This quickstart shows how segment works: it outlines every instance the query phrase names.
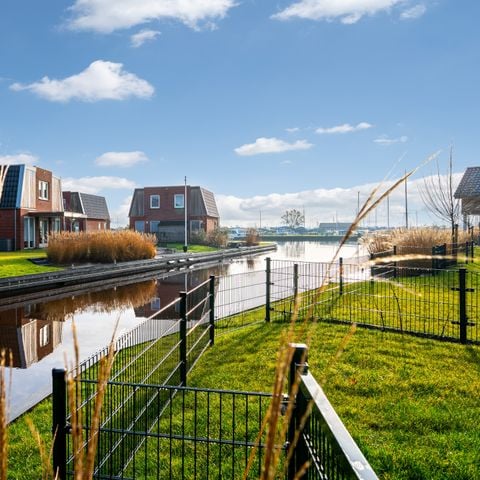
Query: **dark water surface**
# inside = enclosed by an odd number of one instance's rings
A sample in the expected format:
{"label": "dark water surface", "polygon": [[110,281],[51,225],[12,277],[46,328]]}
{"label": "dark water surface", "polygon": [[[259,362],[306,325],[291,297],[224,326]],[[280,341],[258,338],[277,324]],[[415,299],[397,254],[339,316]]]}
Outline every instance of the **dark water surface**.
{"label": "dark water surface", "polygon": [[[75,322],[80,350],[80,359],[85,359],[108,344],[117,323],[117,336],[133,328],[161,308],[177,298],[179,291],[191,288],[206,280],[211,274],[223,276],[265,269],[265,258],[318,262],[329,262],[336,251],[336,245],[316,242],[279,242],[276,252],[249,258],[236,259],[231,262],[207,268],[186,271],[173,275],[163,275],[131,285],[120,284],[114,288],[92,291],[78,295],[66,295],[62,298],[44,302],[28,303],[14,307],[0,306],[0,348],[10,349],[13,355],[12,386],[10,397],[10,419],[15,418],[49,394],[51,390],[51,368],[65,367],[65,359],[74,359],[72,328],[72,322]],[[347,258],[359,255],[358,246],[348,245],[342,249],[341,256]]]}

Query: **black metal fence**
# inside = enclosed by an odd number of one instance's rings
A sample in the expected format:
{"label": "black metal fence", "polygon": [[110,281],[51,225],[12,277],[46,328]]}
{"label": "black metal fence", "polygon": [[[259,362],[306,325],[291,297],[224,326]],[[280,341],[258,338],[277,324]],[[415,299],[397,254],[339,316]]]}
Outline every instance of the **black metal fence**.
{"label": "black metal fence", "polygon": [[[267,446],[265,441],[268,428],[265,422],[272,398],[272,394],[109,381],[106,386],[101,426],[96,434],[98,439],[94,478],[109,479],[157,479],[260,478]],[[285,415],[289,402],[292,407],[290,418],[285,418],[289,428],[285,438],[280,438],[273,447],[279,455],[276,478],[294,479],[300,470],[307,469],[305,478],[320,479],[353,479],[376,480],[377,477],[336,414],[312,375],[306,371],[306,345],[294,345],[295,349],[290,370],[289,395],[282,396],[280,415]],[[73,478],[73,456],[68,416],[61,417],[65,412],[57,412],[56,436],[54,444],[55,467],[60,479]],[[54,406],[65,406],[67,391],[64,371],[54,371]],[[93,402],[78,407],[84,412],[84,419],[94,417]],[[92,390],[96,390],[96,380],[82,380],[82,384]],[[81,425],[87,437],[92,434],[86,421]],[[63,444],[64,451],[58,451]],[[288,462],[287,451],[291,456]]]}
{"label": "black metal fence", "polygon": [[346,264],[342,260],[334,264],[297,262],[272,260],[267,262],[266,278],[271,280],[267,286],[266,319],[289,321],[294,314],[299,318],[307,318],[354,323],[365,326],[457,341],[480,343],[479,314],[479,299],[480,273],[463,268],[452,270],[425,268],[401,267],[394,264],[384,265],[382,273],[377,270],[373,276],[370,263]]}
{"label": "black metal fence", "polygon": [[[214,340],[214,297],[215,277],[209,279],[188,292],[180,292],[180,297],[164,307],[131,331],[118,338],[114,346],[116,354],[110,378],[113,385],[140,385],[144,384],[186,386],[187,374],[208,346],[212,345]],[[157,393],[147,389],[135,388],[111,388],[106,394],[100,426],[110,432],[108,439],[104,435],[97,448],[95,478],[115,478],[123,473],[145,441],[145,437],[140,435],[127,435],[122,432],[127,426],[132,429],[140,428],[150,431],[158,420],[153,413],[163,398]],[[60,477],[64,478],[72,472],[74,456],[71,438],[68,434],[68,426],[72,420],[72,413],[67,407],[65,388],[65,371],[53,370],[53,396],[54,430],[59,432],[55,439],[54,466],[60,469]],[[77,366],[70,373],[75,379],[79,392],[75,409],[82,419],[82,427],[87,435],[95,407],[96,391],[95,385],[99,377],[99,360],[108,353],[107,347]]]}

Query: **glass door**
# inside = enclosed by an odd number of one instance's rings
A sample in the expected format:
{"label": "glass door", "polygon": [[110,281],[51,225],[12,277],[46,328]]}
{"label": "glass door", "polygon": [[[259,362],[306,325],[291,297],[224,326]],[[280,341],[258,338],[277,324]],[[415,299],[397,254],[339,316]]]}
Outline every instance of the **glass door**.
{"label": "glass door", "polygon": [[34,248],[35,246],[35,219],[32,217],[24,217],[24,248],[28,249],[30,248]]}
{"label": "glass door", "polygon": [[42,247],[46,247],[48,242],[48,219],[42,218],[39,221],[39,245],[42,249]]}

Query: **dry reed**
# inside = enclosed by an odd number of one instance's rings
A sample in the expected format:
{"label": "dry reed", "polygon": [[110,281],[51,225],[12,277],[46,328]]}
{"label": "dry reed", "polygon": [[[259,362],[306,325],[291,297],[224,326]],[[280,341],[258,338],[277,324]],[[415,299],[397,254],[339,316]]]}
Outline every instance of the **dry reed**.
{"label": "dry reed", "polygon": [[157,240],[154,235],[144,234],[128,230],[118,231],[108,231],[95,232],[63,232],[52,235],[49,239],[47,254],[49,261],[55,264],[65,264],[91,262],[96,263],[108,263],[147,259],[153,258],[156,253],[156,244]]}

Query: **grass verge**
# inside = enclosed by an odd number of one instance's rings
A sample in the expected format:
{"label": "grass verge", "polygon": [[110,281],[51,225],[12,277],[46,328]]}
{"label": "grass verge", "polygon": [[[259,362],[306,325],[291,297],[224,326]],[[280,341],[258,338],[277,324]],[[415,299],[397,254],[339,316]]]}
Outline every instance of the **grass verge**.
{"label": "grass verge", "polygon": [[[462,480],[480,478],[480,434],[478,393],[480,389],[480,348],[411,337],[406,335],[358,329],[339,357],[336,353],[350,327],[319,322],[311,325],[308,333],[310,340],[309,362],[311,371],[320,382],[333,405],[380,478],[387,480],[422,479]],[[199,361],[189,377],[189,386],[259,391],[270,391],[278,347],[286,325],[262,323],[218,336],[215,344]],[[10,426],[10,474],[12,479],[39,479],[35,445],[30,440],[24,416]],[[50,437],[50,422],[49,401],[44,401],[29,414],[46,440]]]}
{"label": "grass verge", "polygon": [[60,270],[61,268],[50,266],[46,266],[36,265],[28,260],[31,258],[46,258],[46,252],[42,249],[36,249],[34,250],[24,250],[12,252],[0,252],[0,277],[8,277],[50,272]]}
{"label": "grass verge", "polygon": [[[214,251],[218,251],[219,249],[220,248],[205,245],[191,244],[192,245],[188,245],[188,252],[193,253],[197,253]],[[165,246],[166,248],[173,249],[180,252],[183,252],[183,246],[185,246],[181,243],[177,242],[178,243],[167,243]]]}

